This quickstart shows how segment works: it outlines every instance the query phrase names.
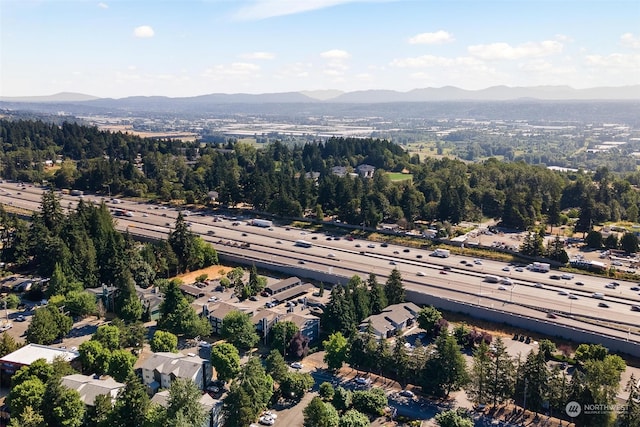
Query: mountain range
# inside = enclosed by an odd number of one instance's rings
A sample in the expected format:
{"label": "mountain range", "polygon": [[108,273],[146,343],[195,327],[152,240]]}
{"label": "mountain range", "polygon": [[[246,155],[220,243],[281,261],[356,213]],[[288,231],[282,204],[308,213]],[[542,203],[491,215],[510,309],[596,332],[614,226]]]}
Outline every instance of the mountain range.
{"label": "mountain range", "polygon": [[135,96],[116,99],[112,98],[102,98],[79,93],[65,92],[47,96],[11,97],[0,97],[0,103],[81,103],[87,106],[114,108],[141,108],[146,105],[155,106],[192,106],[212,104],[235,104],[340,103],[361,104],[449,101],[489,101],[534,100],[640,100],[640,85],[615,87],[598,87],[583,89],[575,89],[568,86],[545,86],[523,87],[496,86],[480,90],[467,90],[451,86],[416,89],[406,92],[387,90],[371,90],[348,92],[328,90],[254,94],[237,93],[233,94],[218,93],[189,97]]}

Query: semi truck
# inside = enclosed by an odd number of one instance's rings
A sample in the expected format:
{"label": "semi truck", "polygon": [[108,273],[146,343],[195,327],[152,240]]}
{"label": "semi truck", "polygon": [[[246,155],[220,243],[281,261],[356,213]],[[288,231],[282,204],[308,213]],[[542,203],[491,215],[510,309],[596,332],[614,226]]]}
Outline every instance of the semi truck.
{"label": "semi truck", "polygon": [[264,227],[264,228],[271,227],[272,227],[273,223],[273,222],[269,220],[259,219],[253,219],[251,223],[252,223],[253,226]]}
{"label": "semi truck", "polygon": [[536,272],[541,272],[545,273],[550,271],[550,264],[548,263],[534,262],[531,265],[530,270]]}
{"label": "semi truck", "polygon": [[432,256],[444,258],[448,258],[450,255],[450,251],[446,249],[442,249],[438,248],[437,250],[436,248],[432,254]]}

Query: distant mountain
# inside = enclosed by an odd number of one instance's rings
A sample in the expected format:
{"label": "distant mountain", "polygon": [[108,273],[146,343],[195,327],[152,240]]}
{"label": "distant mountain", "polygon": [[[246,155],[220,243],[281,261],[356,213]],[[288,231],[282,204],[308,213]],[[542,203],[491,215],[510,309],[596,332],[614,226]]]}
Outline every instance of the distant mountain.
{"label": "distant mountain", "polygon": [[62,92],[53,95],[43,96],[10,97],[0,97],[0,102],[34,103],[48,103],[71,102],[79,102],[95,100],[100,98],[91,95],[69,92]]}
{"label": "distant mountain", "polygon": [[300,93],[311,98],[323,101],[338,97],[344,93],[343,91],[335,90],[316,90],[314,91],[301,91]]}
{"label": "distant mountain", "polygon": [[422,102],[445,101],[500,101],[524,99],[551,100],[640,100],[640,85],[634,86],[588,88],[590,89],[574,89],[568,86],[553,86],[519,87],[497,86],[475,91],[449,86],[438,88],[415,89],[408,92],[402,92],[383,90],[376,90],[349,92],[326,101],[345,103],[374,103],[397,102]]}

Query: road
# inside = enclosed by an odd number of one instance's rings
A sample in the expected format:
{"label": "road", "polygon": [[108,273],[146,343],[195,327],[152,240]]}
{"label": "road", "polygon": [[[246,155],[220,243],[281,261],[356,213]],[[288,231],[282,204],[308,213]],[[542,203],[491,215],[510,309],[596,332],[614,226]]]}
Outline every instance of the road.
{"label": "road", "polygon": [[[618,281],[621,285],[615,289],[604,288],[609,279],[577,274],[570,280],[552,280],[549,274],[511,268],[507,272],[505,263],[487,260],[475,265],[469,257],[455,256],[437,258],[429,256],[431,251],[421,250],[394,245],[384,247],[379,244],[363,240],[336,239],[321,233],[313,233],[293,228],[276,226],[264,228],[249,225],[241,219],[217,219],[212,215],[192,214],[185,218],[191,225],[191,230],[213,244],[220,253],[228,252],[246,257],[249,263],[253,260],[267,260],[273,264],[289,265],[348,277],[357,274],[364,278],[374,272],[382,282],[395,267],[401,272],[406,289],[436,294],[443,297],[539,318],[545,321],[560,322],[640,342],[637,330],[640,313],[631,310],[632,305],[640,305],[639,292],[630,290],[636,283]],[[84,201],[98,203],[105,201],[111,209],[120,209],[130,212],[132,216],[115,216],[118,229],[151,238],[166,239],[175,222],[178,210],[157,205],[121,200],[117,204],[100,196],[84,195]],[[5,183],[0,184],[0,203],[29,210],[39,210],[42,192],[41,188]],[[510,279],[515,285],[503,285],[484,281],[485,275],[494,275]],[[80,198],[63,194],[62,207],[73,209]],[[312,248],[297,247],[294,242],[301,239],[311,242]],[[548,310],[563,314],[558,319],[546,319]],[[592,298],[594,292],[605,293],[604,300]],[[582,317],[591,318],[598,326],[581,322]],[[235,247],[243,243],[250,243],[250,248]],[[603,301],[610,307],[604,308],[599,306]],[[448,267],[451,271],[443,271],[443,267]]]}

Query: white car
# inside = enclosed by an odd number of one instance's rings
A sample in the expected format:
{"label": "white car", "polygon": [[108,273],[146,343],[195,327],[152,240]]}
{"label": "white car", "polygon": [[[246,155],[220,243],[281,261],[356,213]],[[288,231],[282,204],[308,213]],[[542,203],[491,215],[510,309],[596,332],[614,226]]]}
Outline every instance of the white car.
{"label": "white car", "polygon": [[200,341],[198,345],[199,347],[204,348],[211,348],[212,346],[212,344],[208,342],[204,341]]}
{"label": "white car", "polygon": [[558,292],[558,295],[564,296],[568,296],[569,295],[568,292],[562,290]]}
{"label": "white car", "polygon": [[416,274],[418,275],[416,276],[426,276],[426,274],[424,272],[420,271],[419,270]]}
{"label": "white car", "polygon": [[409,397],[411,398],[415,396],[415,395],[412,391],[408,390],[402,390],[399,394],[404,397]]}
{"label": "white car", "polygon": [[478,259],[474,259],[474,264],[478,265],[482,265],[482,262]]}
{"label": "white car", "polygon": [[509,271],[511,270],[510,267],[506,266],[502,268],[502,271]]}
{"label": "white car", "polygon": [[370,248],[375,248],[375,245],[373,244],[368,244],[367,247]]}
{"label": "white car", "polygon": [[215,296],[211,296],[208,300],[208,302],[214,302],[218,300],[219,299]]}
{"label": "white car", "polygon": [[363,385],[368,385],[370,381],[370,380],[364,377],[356,377],[355,380],[356,384]]}
{"label": "white car", "polygon": [[330,258],[334,258],[337,256],[333,253],[329,253],[327,256]]}
{"label": "white car", "polygon": [[294,362],[290,364],[291,367],[295,369],[302,369],[303,365],[299,362]]}
{"label": "white car", "polygon": [[568,297],[570,299],[575,300],[579,299],[576,295],[572,294],[569,294]]}
{"label": "white car", "polygon": [[259,423],[263,425],[271,426],[274,425],[275,421],[275,419],[271,417],[267,416],[261,416],[259,419]]}
{"label": "white car", "polygon": [[503,291],[507,289],[506,288],[505,286],[499,286],[498,289],[499,290]]}

